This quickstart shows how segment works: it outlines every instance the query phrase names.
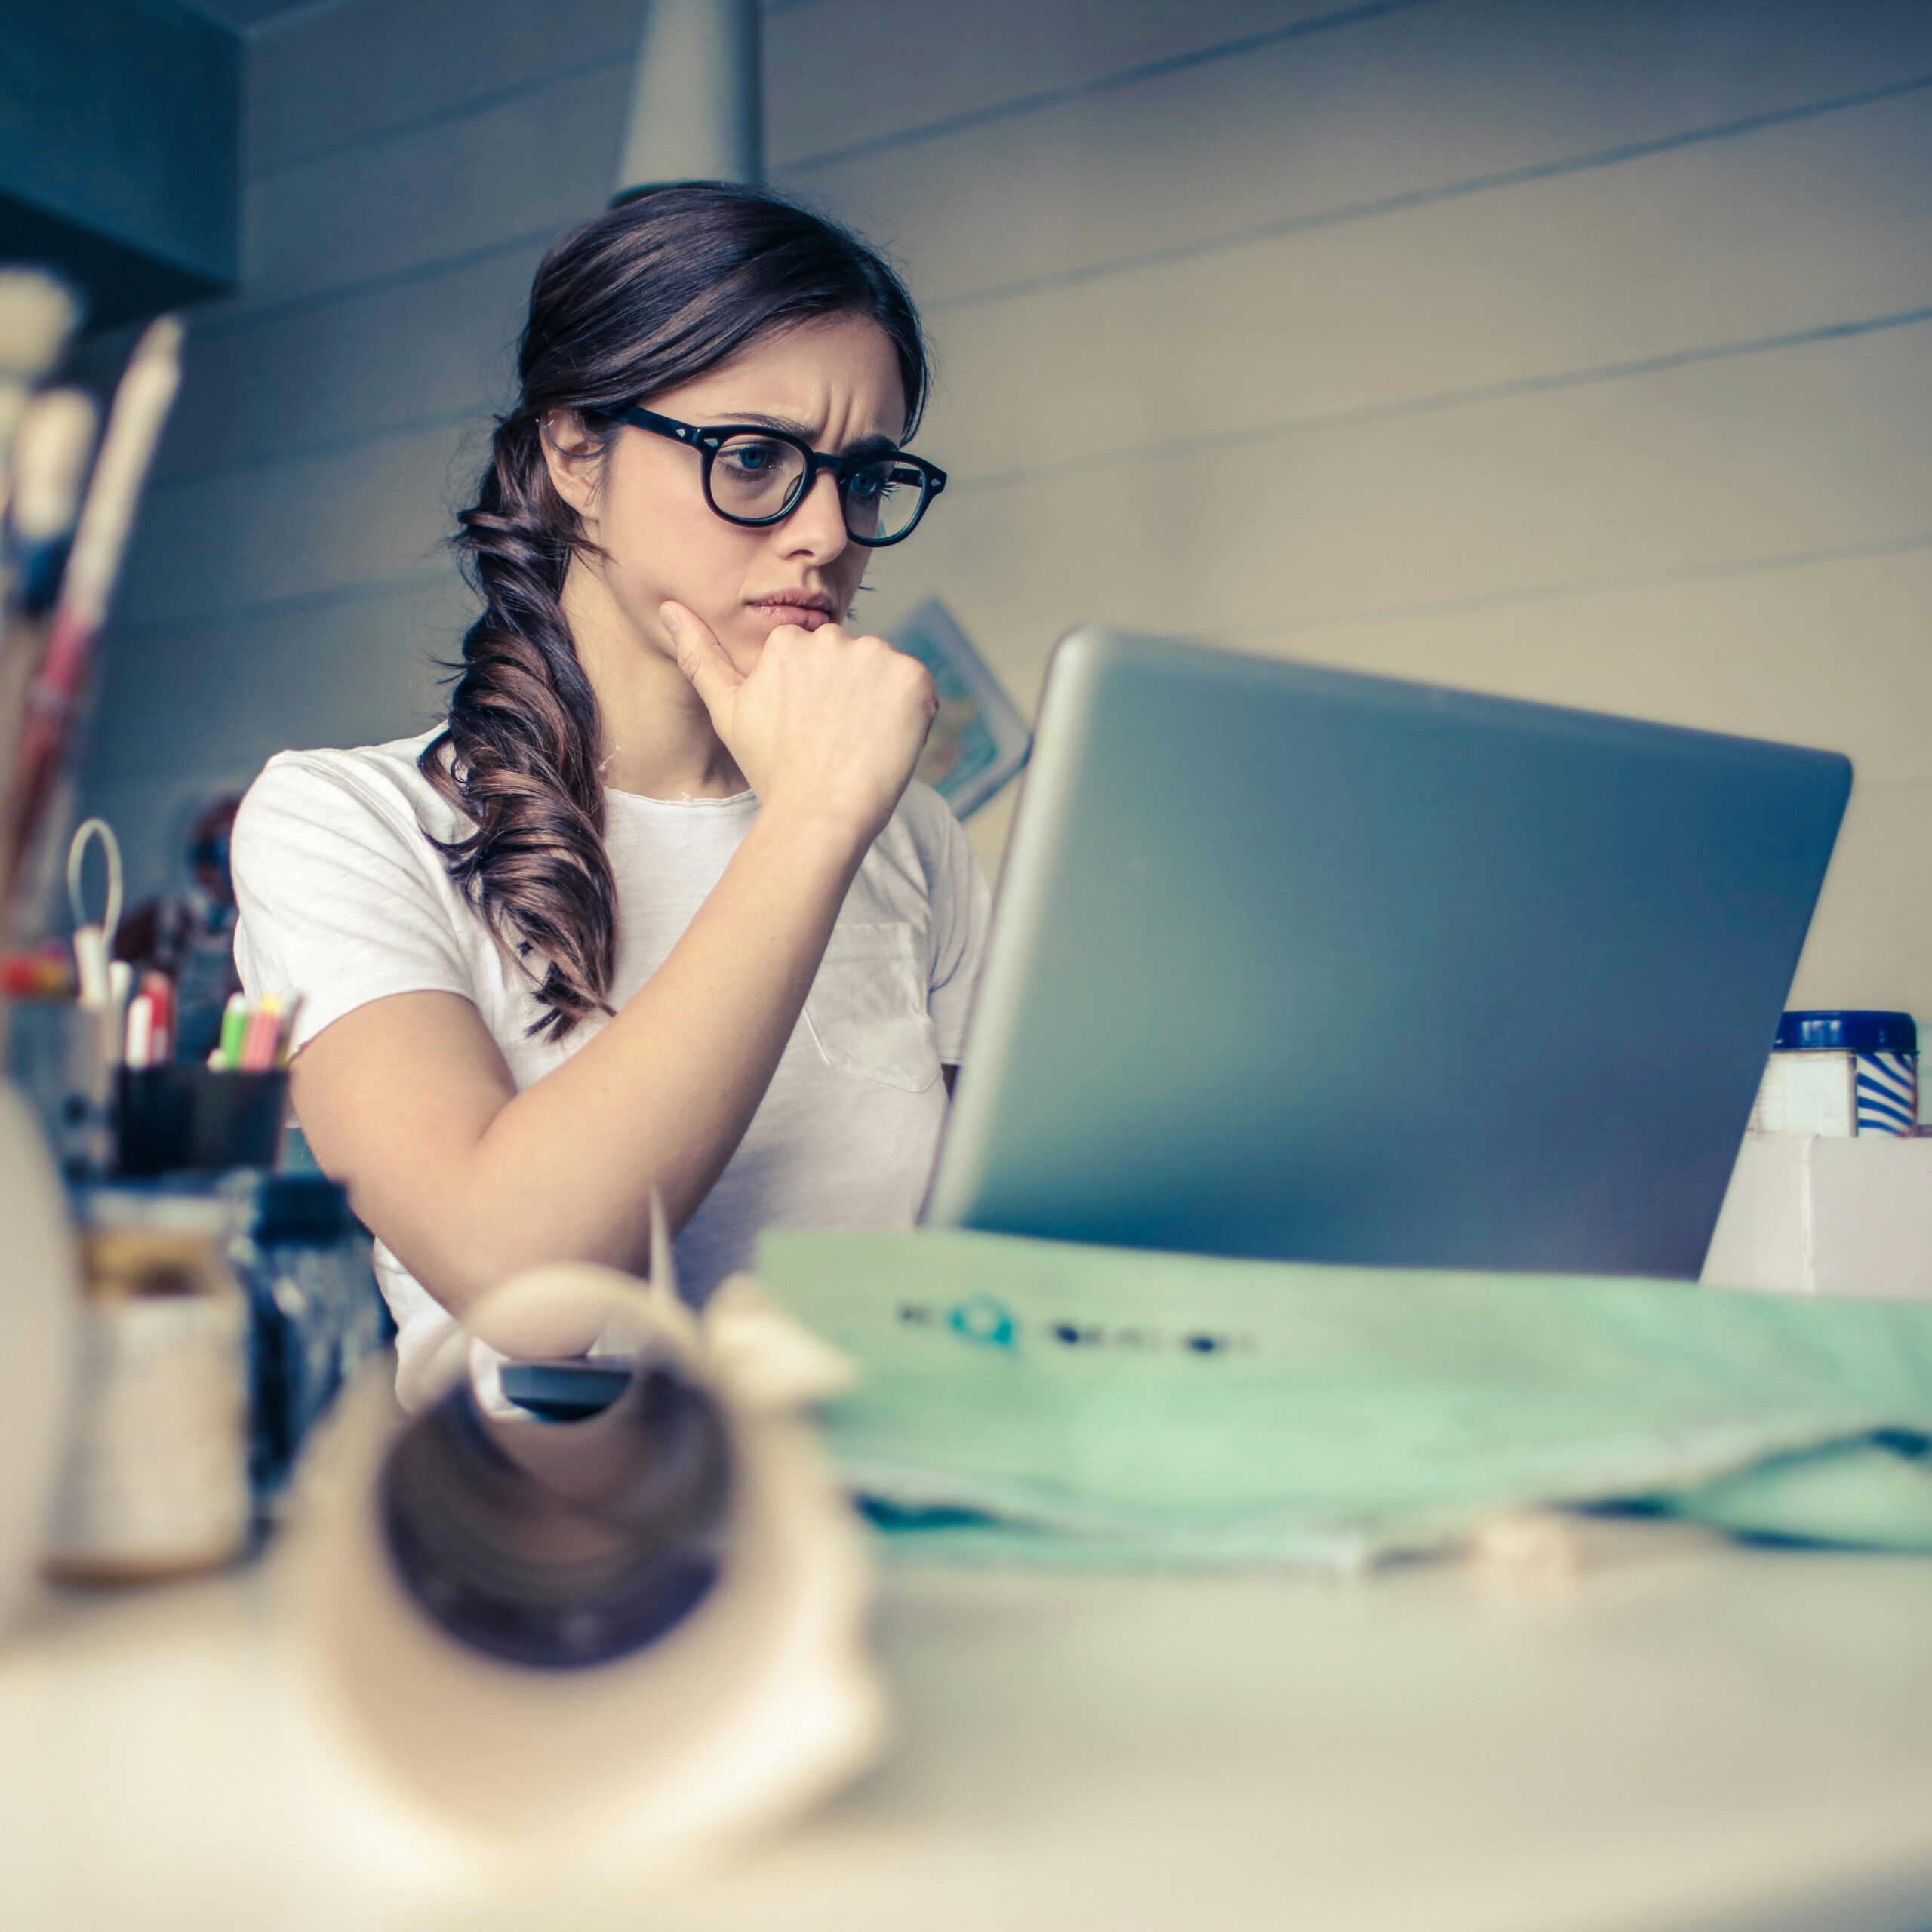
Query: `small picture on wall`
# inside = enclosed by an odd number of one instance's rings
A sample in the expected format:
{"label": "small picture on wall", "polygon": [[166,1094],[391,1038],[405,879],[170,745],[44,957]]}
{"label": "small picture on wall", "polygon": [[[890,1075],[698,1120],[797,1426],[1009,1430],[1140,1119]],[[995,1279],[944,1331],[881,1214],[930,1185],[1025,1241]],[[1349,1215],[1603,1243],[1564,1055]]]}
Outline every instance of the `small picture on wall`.
{"label": "small picture on wall", "polygon": [[991,672],[941,603],[929,599],[888,634],[891,644],[924,663],[935,680],[940,704],[915,774],[940,792],[962,820],[995,794],[1024,765],[1031,749],[1031,734]]}

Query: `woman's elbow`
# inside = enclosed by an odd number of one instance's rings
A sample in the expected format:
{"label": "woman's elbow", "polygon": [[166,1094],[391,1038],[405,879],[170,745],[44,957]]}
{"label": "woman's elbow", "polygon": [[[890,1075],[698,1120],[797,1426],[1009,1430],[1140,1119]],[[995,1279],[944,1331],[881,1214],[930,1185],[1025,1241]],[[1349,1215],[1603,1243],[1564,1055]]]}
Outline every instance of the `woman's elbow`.
{"label": "woman's elbow", "polygon": [[588,1263],[638,1272],[643,1259],[638,1241],[592,1230],[549,1230],[532,1226],[528,1217],[466,1215],[422,1245],[417,1266],[401,1247],[395,1250],[398,1260],[443,1307],[461,1319],[495,1287],[528,1269],[557,1263]]}

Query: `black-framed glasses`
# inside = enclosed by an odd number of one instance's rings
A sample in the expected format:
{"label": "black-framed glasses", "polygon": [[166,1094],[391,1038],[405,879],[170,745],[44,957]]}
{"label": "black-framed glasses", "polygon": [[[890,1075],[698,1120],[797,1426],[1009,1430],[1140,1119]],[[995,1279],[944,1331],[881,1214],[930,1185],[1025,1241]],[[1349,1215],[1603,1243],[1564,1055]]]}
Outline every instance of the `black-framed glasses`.
{"label": "black-framed glasses", "polygon": [[848,534],[859,544],[876,548],[897,543],[910,534],[947,480],[944,472],[922,459],[900,452],[844,456],[814,451],[803,439],[783,430],[748,424],[693,426],[636,406],[609,412],[614,419],[694,448],[700,455],[702,484],[707,504],[720,517],[738,525],[755,528],[780,521],[796,508],[823,469],[835,475]]}

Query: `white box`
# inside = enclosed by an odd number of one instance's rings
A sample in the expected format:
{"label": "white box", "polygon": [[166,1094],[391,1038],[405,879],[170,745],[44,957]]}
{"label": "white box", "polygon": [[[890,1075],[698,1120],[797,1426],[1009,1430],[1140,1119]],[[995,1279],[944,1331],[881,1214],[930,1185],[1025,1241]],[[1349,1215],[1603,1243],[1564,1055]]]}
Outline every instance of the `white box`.
{"label": "white box", "polygon": [[1856,1137],[1750,1137],[1743,1144],[1701,1278],[1709,1285],[1827,1294],[1932,1299],[1932,1136],[1862,1135]]}

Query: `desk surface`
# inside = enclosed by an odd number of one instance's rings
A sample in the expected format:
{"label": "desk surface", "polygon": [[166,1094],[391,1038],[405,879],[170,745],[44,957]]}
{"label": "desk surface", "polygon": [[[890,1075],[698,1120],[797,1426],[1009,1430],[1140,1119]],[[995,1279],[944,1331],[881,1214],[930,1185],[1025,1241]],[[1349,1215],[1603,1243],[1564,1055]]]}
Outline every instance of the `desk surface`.
{"label": "desk surface", "polygon": [[552,1872],[475,1897],[423,1869],[386,1807],[319,1767],[315,1734],[290,1686],[276,1566],[137,1596],[51,1598],[0,1658],[0,1918],[17,1932],[387,1927],[651,1927],[654,1932],[966,1932],[1299,1927],[1329,1932],[1469,1932],[1920,1928],[1932,1924],[1932,1562],[1727,1549],[1685,1531],[1604,1525],[1608,1547],[1567,1586],[1422,1564],[1358,1582],[898,1573],[886,1582],[878,1638],[903,1712],[903,1739],[885,1765],[805,1828],[675,1897],[585,1890]]}

